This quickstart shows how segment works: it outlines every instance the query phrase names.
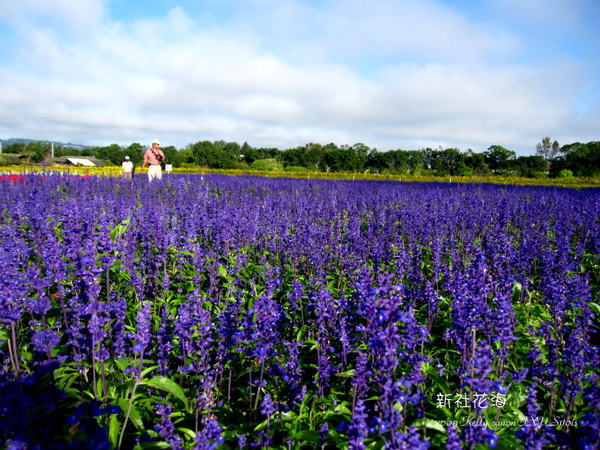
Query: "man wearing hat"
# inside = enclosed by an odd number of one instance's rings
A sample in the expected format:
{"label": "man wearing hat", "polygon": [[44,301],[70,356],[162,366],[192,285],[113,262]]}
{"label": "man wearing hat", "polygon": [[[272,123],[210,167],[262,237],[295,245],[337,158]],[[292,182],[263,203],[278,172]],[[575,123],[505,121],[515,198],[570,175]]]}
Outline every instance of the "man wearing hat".
{"label": "man wearing hat", "polygon": [[161,143],[156,139],[152,141],[152,147],[146,150],[143,157],[142,170],[148,165],[148,178],[150,182],[154,179],[162,179],[162,171],[161,164],[163,163],[165,156],[163,152],[160,148]]}
{"label": "man wearing hat", "polygon": [[125,156],[125,159],[122,164],[124,178],[128,179],[132,179],[133,173],[133,164],[130,160],[129,156]]}

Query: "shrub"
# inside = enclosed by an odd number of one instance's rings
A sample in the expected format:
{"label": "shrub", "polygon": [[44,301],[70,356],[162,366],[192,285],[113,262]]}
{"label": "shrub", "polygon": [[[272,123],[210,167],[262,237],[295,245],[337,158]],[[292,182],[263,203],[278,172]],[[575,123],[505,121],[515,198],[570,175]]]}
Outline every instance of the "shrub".
{"label": "shrub", "polygon": [[310,172],[310,169],[307,168],[302,166],[289,166],[284,168],[284,171],[289,172]]}
{"label": "shrub", "polygon": [[534,172],[531,174],[531,178],[542,179],[546,179],[548,178],[548,174],[545,172]]}
{"label": "shrub", "polygon": [[282,163],[273,158],[269,158],[265,159],[255,160],[249,167],[254,170],[277,171],[282,171],[283,167]]}

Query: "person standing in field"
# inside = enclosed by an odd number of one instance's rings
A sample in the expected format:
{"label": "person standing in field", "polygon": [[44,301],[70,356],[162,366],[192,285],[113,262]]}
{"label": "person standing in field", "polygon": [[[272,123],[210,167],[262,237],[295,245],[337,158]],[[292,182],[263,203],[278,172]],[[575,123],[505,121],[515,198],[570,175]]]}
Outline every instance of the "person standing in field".
{"label": "person standing in field", "polygon": [[164,160],[165,156],[163,152],[160,148],[161,143],[156,139],[152,141],[152,147],[147,149],[143,157],[142,170],[148,165],[148,177],[149,181],[155,179],[162,180],[162,170],[161,166]]}
{"label": "person standing in field", "polygon": [[128,179],[132,179],[133,173],[133,164],[130,160],[129,156],[125,156],[125,159],[122,164],[124,178]]}

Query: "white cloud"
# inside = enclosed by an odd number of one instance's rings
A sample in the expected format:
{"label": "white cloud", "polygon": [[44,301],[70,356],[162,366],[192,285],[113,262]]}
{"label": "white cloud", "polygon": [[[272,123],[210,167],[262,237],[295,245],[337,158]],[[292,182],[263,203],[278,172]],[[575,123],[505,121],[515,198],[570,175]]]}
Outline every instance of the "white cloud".
{"label": "white cloud", "polygon": [[[0,22],[19,17],[23,23],[13,30],[18,38],[6,63],[0,63],[0,135],[4,137],[29,137],[65,140],[91,144],[144,142],[154,136],[180,147],[203,139],[247,141],[252,145],[286,148],[311,142],[346,144],[361,142],[381,150],[445,145],[482,151],[494,143],[528,153],[544,135],[590,136],[588,116],[575,118],[573,99],[589,79],[573,61],[563,60],[559,66],[536,65],[517,59],[525,38],[496,23],[473,20],[441,3],[432,1],[397,2],[389,0],[367,3],[356,0],[322,2],[321,10],[307,2],[254,2],[266,16],[247,6],[223,21],[203,25],[185,9],[178,6],[165,15],[128,22],[109,17],[103,1],[58,1],[52,10],[41,0],[26,0],[18,7],[13,5],[0,15]],[[40,25],[39,19],[58,19],[58,26]],[[83,39],[72,39],[81,32],[82,23],[89,31]],[[81,4],[89,6],[91,12],[85,15]],[[63,25],[70,34],[64,38]]]}
{"label": "white cloud", "polygon": [[97,31],[102,19],[106,14],[105,4],[107,0],[21,0],[17,1],[11,0],[0,0],[0,24],[4,24],[16,30],[29,30],[30,21],[35,21],[36,26],[47,29],[60,30],[69,34],[71,38],[77,38],[82,39]]}
{"label": "white cloud", "polygon": [[321,22],[327,32],[326,43],[330,43],[335,51],[348,53],[357,57],[370,57],[397,60],[404,58],[447,60],[467,60],[512,52],[517,43],[514,38],[497,28],[485,23],[469,23],[465,17],[441,3],[426,0],[398,2],[390,0],[375,2],[354,1],[334,3],[335,7],[331,9]]}

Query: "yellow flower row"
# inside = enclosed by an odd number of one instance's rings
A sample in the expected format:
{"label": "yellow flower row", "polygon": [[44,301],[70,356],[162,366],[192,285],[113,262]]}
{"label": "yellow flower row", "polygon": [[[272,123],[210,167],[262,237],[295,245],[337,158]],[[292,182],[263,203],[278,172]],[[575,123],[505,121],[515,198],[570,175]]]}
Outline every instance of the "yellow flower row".
{"label": "yellow flower row", "polygon": [[[330,172],[298,172],[227,169],[175,168],[172,173],[193,174],[219,174],[237,176],[241,175],[314,179],[343,180],[373,180],[407,182],[442,182],[465,183],[489,183],[519,185],[559,186],[576,188],[591,187],[600,187],[600,178],[579,178],[575,177],[569,178],[552,179],[492,176],[455,176],[451,177],[404,175],[386,175],[367,173]],[[72,167],[38,167],[37,166],[11,166],[11,172],[44,172],[52,171],[75,175],[91,175],[113,177],[122,176],[122,168],[117,166],[95,167],[76,166]]]}

